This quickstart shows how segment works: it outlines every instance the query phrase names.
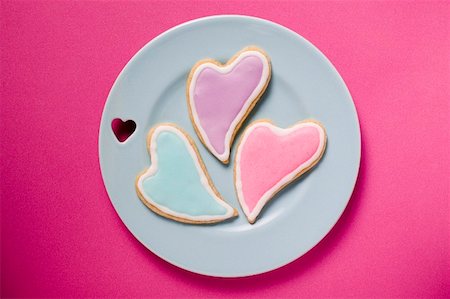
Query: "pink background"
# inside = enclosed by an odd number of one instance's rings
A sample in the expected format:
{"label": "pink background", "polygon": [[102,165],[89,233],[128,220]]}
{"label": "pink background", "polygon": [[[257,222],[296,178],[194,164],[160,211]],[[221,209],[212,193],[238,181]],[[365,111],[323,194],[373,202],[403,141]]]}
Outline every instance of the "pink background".
{"label": "pink background", "polygon": [[[14,297],[145,296],[239,296],[250,298],[298,296],[307,297],[450,297],[449,232],[449,167],[450,4],[442,2],[310,2],[273,4],[269,2],[209,2],[201,3],[105,2],[1,1],[1,22],[1,278],[2,296]],[[343,76],[354,98],[361,122],[363,141],[362,161],[359,179],[353,196],[342,218],[328,236],[315,248],[303,257],[283,268],[263,275],[242,279],[222,279],[205,277],[181,270],[161,260],[146,249],[127,231],[109,201],[101,179],[97,150],[98,129],[103,106],[113,82],[126,63],[140,48],[157,35],[177,24],[200,16],[236,13],[258,16],[280,23],[303,35],[325,53]]]}

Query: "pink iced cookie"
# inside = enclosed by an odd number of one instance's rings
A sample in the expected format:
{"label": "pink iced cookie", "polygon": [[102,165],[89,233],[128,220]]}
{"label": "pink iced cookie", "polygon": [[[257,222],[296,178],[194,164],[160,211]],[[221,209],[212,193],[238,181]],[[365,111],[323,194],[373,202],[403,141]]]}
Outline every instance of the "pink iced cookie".
{"label": "pink iced cookie", "polygon": [[225,64],[209,59],[199,61],[192,69],[187,80],[187,100],[192,123],[201,141],[215,157],[225,164],[229,162],[230,149],[236,132],[265,90],[271,77],[271,68],[269,59],[263,51],[255,47],[248,47],[239,52]]}
{"label": "pink iced cookie", "polygon": [[237,195],[241,206],[249,222],[253,224],[266,203],[279,191],[311,168],[322,158],[326,145],[326,133],[324,128],[315,121],[302,121],[287,129],[280,128],[267,121],[258,121],[246,128],[239,142],[235,159],[234,176]]}

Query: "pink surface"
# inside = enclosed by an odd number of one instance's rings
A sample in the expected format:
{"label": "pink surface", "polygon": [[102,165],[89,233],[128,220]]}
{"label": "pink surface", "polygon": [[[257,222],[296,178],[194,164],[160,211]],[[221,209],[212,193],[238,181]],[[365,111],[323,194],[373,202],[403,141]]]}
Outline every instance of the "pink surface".
{"label": "pink surface", "polygon": [[256,56],[248,56],[239,61],[229,72],[224,74],[211,67],[207,67],[200,72],[196,80],[194,90],[194,98],[195,106],[200,123],[214,149],[220,154],[223,154],[225,150],[225,137],[232,123],[262,79],[264,65],[260,58]]}
{"label": "pink surface", "polygon": [[[319,129],[311,126],[307,127],[301,127],[293,131],[287,131],[282,136],[275,133],[268,127],[255,125],[247,136],[240,144],[240,161],[239,165],[243,199],[251,213],[264,194],[276,185],[287,176],[296,170],[297,174],[298,173],[311,165],[317,158],[305,163],[313,157],[317,152],[321,152],[323,147],[319,147],[321,138]],[[301,165],[302,169],[298,169]]]}
{"label": "pink surface", "polygon": [[[255,298],[299,296],[306,297],[450,297],[449,232],[449,109],[450,79],[449,2],[306,2],[300,3],[240,2],[170,2],[142,2],[2,1],[0,22],[1,68],[1,294],[10,297],[150,296],[202,297],[206,296]],[[303,257],[283,268],[264,275],[242,279],[216,279],[188,273],[164,262],[145,249],[126,229],[112,207],[102,183],[97,157],[97,138],[102,109],[111,86],[120,71],[133,54],[156,35],[173,26],[194,18],[219,13],[239,13],[259,16],[285,25],[307,38],[325,53],[343,76],[354,98],[361,122],[363,140],[362,161],[358,183],[348,207],[337,225],[319,245]]]}

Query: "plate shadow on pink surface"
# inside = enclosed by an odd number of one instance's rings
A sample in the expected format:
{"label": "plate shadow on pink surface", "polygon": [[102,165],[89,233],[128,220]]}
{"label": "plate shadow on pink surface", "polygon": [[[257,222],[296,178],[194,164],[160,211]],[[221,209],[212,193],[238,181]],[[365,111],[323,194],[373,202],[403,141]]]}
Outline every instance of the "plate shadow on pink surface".
{"label": "plate shadow on pink surface", "polygon": [[219,289],[225,289],[229,292],[235,293],[248,292],[249,288],[256,289],[264,289],[276,285],[285,283],[302,275],[326,260],[326,258],[345,238],[351,226],[356,220],[364,194],[364,189],[367,173],[367,164],[366,153],[364,143],[364,139],[362,136],[361,141],[361,162],[357,181],[353,193],[349,202],[341,217],[331,231],[312,249],[304,255],[296,260],[278,269],[258,275],[240,278],[223,278],[206,276],[190,272],[179,268],[163,260],[152,253],[137,240],[133,238],[136,250],[142,251],[143,255],[148,256],[148,261],[161,271],[171,277],[191,285],[195,285],[212,290]]}

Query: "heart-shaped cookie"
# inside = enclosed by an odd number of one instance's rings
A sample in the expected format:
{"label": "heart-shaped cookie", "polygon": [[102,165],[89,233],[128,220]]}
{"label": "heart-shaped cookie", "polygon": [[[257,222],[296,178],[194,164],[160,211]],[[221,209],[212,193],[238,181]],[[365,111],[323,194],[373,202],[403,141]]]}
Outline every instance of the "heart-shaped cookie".
{"label": "heart-shaped cookie", "polygon": [[248,47],[239,52],[224,65],[215,60],[209,59],[200,61],[192,68],[187,81],[187,100],[192,123],[201,141],[215,157],[225,164],[229,162],[230,148],[237,131],[245,119],[265,90],[270,80],[271,74],[271,68],[268,56],[260,49],[256,47]]}
{"label": "heart-shaped cookie", "polygon": [[193,141],[183,130],[173,124],[161,124],[150,130],[147,141],[147,145],[151,158],[151,166],[136,178],[136,190],[139,197],[144,204],[157,214],[180,222],[198,224],[219,222],[237,215],[237,211],[225,202],[215,188],[207,172],[203,162]]}
{"label": "heart-shaped cookie", "polygon": [[248,126],[243,133],[238,144],[235,160],[234,173],[235,186],[239,202],[249,222],[253,224],[266,203],[279,191],[311,168],[322,158],[326,145],[326,131],[317,121],[304,121],[286,129],[277,127],[268,121],[257,121]]}

